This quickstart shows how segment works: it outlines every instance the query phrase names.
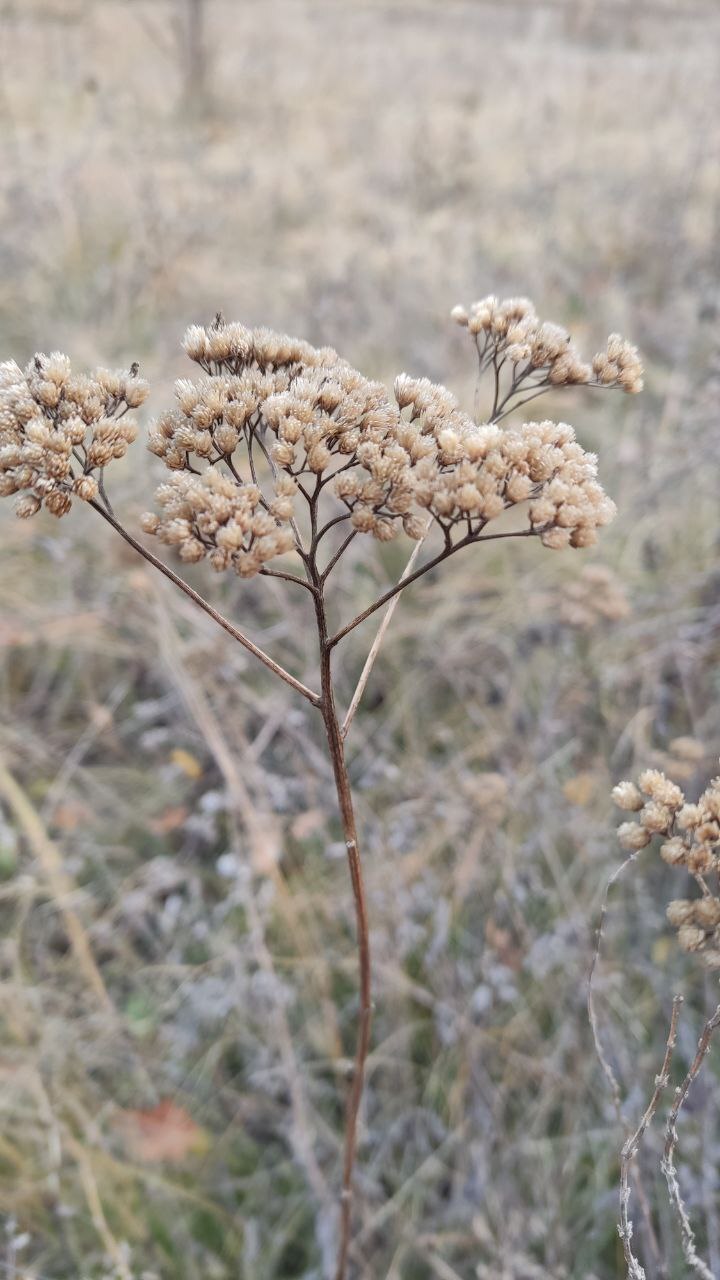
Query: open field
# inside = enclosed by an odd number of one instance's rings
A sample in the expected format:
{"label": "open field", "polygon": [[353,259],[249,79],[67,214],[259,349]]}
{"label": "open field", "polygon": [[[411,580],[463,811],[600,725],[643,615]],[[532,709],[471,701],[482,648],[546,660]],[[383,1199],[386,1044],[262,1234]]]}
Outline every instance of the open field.
{"label": "open field", "polygon": [[[598,4],[300,0],[206,0],[205,65],[186,50],[186,5],[158,0],[6,0],[0,7],[0,359],[60,348],[80,367],[138,361],[153,387],[145,420],[169,402],[173,378],[190,373],[178,343],[186,324],[224,314],[331,344],[366,374],[389,382],[401,369],[447,383],[472,407],[475,368],[449,308],[487,293],[528,295],[592,353],[617,329],[642,348],[647,388],[640,398],[569,393],[558,410],[600,457],[602,479],[620,513],[595,550],[554,555],[524,542],[468,551],[402,598],[348,744],[371,895],[376,1011],[357,1173],[357,1280],[609,1280],[626,1275],[617,1227],[618,1154],[624,1138],[588,1030],[584,990],[604,884],[620,861],[609,789],[617,779],[658,764],[696,793],[716,770],[720,752],[718,456],[720,441],[720,8],[694,0]],[[324,1280],[333,1257],[344,1091],[357,1011],[353,914],[329,768],[311,712],[144,565],[87,510],[17,522],[7,501],[0,512],[0,1095],[0,1272],[19,1280]],[[661,1064],[673,993],[685,993],[675,1071],[686,1070],[718,984],[677,948],[664,908],[679,892],[677,874],[647,850],[613,891],[597,990],[605,1046],[621,1083],[625,1121],[638,1123]],[[711,1057],[680,1123],[680,1178],[703,1256],[720,1277],[718,1062]],[[305,602],[276,581],[211,578],[212,600],[306,681],[317,668]],[[654,1126],[640,1155],[648,1219],[636,1210],[636,1244],[650,1278],[687,1276],[658,1164],[663,1126]],[[344,560],[337,613],[348,617],[401,571],[411,545],[394,543]],[[114,505],[135,528],[163,468],[138,442],[112,478]],[[368,623],[344,650],[338,678],[347,704],[373,631]],[[703,747],[691,768],[670,744],[684,736]],[[605,597],[586,568],[608,568]],[[207,584],[203,566],[187,566],[188,581]]]}

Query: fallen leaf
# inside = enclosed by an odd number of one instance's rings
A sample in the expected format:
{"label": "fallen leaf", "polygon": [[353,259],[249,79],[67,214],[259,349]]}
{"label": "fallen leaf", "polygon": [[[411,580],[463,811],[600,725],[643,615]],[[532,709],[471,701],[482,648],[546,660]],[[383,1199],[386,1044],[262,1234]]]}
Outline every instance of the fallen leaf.
{"label": "fallen leaf", "polygon": [[209,1136],[193,1119],[185,1109],[167,1098],[149,1110],[123,1110],[115,1120],[116,1127],[120,1132],[129,1155],[138,1161],[150,1163],[155,1162],[176,1163],[184,1161],[190,1154],[202,1154],[209,1146]]}
{"label": "fallen leaf", "polygon": [[189,814],[188,808],[183,805],[169,807],[161,814],[149,822],[150,829],[154,834],[161,835],[173,832],[182,826]]}
{"label": "fallen leaf", "polygon": [[53,812],[52,819],[53,825],[62,831],[73,831],[90,818],[91,814],[87,807],[78,802],[67,801],[57,805]]}
{"label": "fallen leaf", "polygon": [[524,956],[520,948],[514,943],[511,932],[507,929],[499,926],[490,918],[487,922],[485,928],[485,938],[488,945],[494,950],[502,964],[516,972],[522,967]]}
{"label": "fallen leaf", "polygon": [[189,752],[182,748],[176,748],[171,753],[170,761],[188,777],[194,780],[198,779],[202,776],[203,770],[202,766],[198,760]]}

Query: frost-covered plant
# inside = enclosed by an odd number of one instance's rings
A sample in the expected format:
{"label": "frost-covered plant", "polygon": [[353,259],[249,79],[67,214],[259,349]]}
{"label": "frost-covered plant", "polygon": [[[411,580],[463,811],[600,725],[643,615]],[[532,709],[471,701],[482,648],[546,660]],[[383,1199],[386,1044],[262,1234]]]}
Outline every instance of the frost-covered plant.
{"label": "frost-covered plant", "polygon": [[[135,365],[126,373],[73,374],[65,355],[36,355],[24,372],[12,361],[0,366],[0,494],[17,494],[17,514],[27,518],[43,507],[58,517],[67,514],[75,497],[87,503],[135,549],[317,710],[324,726],[347,850],[357,923],[360,1005],[354,1068],[348,1096],[336,1280],[346,1277],[350,1252],[352,1189],[358,1115],[371,1030],[371,976],[367,902],[344,742],[389,617],[385,616],[344,719],[337,709],[332,660],[335,649],[349,633],[423,575],[467,546],[504,538],[535,538],[548,549],[589,548],[615,511],[597,479],[597,459],[582,448],[569,425],[546,420],[501,425],[511,412],[550,390],[579,385],[640,391],[641,368],[636,350],[615,334],[590,364],[582,360],[564,329],[540,321],[528,300],[488,298],[452,312],[477,349],[479,402],[487,373],[493,400],[486,415],[469,416],[445,387],[402,374],[391,392],[363,376],[331,349],[218,318],[209,327],[191,326],[183,347],[201,373],[176,383],[175,404],[151,425],[148,446],[170,472],[156,492],[156,510],[144,515],[142,528],[191,564],[207,559],[215,571],[279,578],[306,591],[311,599],[318,644],[319,689],[310,689],[255,644],[120,523],[105,491],[104,474],[109,462],[124,455],[137,430],[126,414],[140,405],[148,393]],[[351,542],[368,535],[382,543],[403,535],[417,543],[403,577],[348,622],[331,618],[333,574]],[[437,544],[418,565],[421,546]]]}

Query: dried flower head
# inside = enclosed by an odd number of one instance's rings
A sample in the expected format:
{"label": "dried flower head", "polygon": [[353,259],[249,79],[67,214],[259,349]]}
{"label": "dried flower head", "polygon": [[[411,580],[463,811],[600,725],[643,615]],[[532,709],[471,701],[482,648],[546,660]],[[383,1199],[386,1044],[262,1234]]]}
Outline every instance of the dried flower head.
{"label": "dried flower head", "polygon": [[[176,547],[182,561],[193,563],[209,557],[210,564],[217,572],[231,567],[240,577],[249,577],[259,572],[267,561],[292,549],[295,544],[290,526],[264,503],[260,489],[252,483],[237,485],[232,478],[208,468],[199,476],[186,471],[175,474],[159,488],[156,495],[163,514],[148,513],[143,518],[143,530],[156,535],[165,544]],[[278,498],[284,493],[281,485]]]}
{"label": "dried flower head", "polygon": [[582,358],[566,330],[556,324],[539,320],[532,303],[526,298],[499,299],[489,295],[468,307],[456,306],[450,315],[456,322],[467,329],[477,349],[480,373],[492,368],[495,375],[495,401],[492,414],[493,420],[547,388],[583,384],[598,387],[614,387],[629,393],[642,391],[642,368],[637,349],[616,333],[609,336],[605,350],[596,354],[590,364]]}
{"label": "dried flower head", "polygon": [[559,588],[559,598],[557,602],[557,613],[562,622],[581,631],[589,631],[601,623],[620,620],[628,615],[630,608],[627,596],[620,581],[609,567],[598,564],[584,565],[579,578],[564,581]]}
{"label": "dried flower head", "polygon": [[23,373],[14,360],[0,365],[0,496],[17,494],[16,512],[22,519],[35,514],[42,506],[58,517],[70,511],[73,496],[92,502],[98,494],[98,474],[114,459],[123,457],[138,431],[134,420],[125,416],[128,410],[139,407],[148,394],[147,384],[137,376],[137,365],[127,373],[98,369],[91,376],[73,374],[67,356],[57,353],[35,355]]}
{"label": "dried flower head", "polygon": [[712,890],[707,877],[720,873],[720,778],[713,779],[695,804],[688,804],[680,787],[658,770],[650,769],[640,774],[637,785],[626,780],[614,787],[613,798],[620,809],[638,812],[638,822],[625,822],[618,828],[618,838],[624,848],[634,852],[646,847],[657,834],[664,838],[660,846],[661,858],[671,866],[682,867],[697,880],[702,896],[696,900],[679,899],[670,903],[667,910],[668,921],[678,930],[678,941],[685,951],[698,953],[707,967],[720,969],[720,889]]}
{"label": "dried flower head", "polygon": [[[600,528],[611,520],[615,509],[598,482],[596,459],[580,447],[570,426],[547,421],[525,423],[511,429],[472,420],[445,387],[401,374],[391,396],[383,385],[365,378],[328,348],[319,349],[284,335],[227,324],[219,316],[210,327],[193,326],[184,337],[185,350],[204,372],[200,378],[176,383],[176,405],[151,426],[148,446],[175,473],[219,470],[239,488],[249,484],[260,489],[259,507],[296,531],[305,505],[333,496],[337,504],[333,524],[346,520],[351,531],[387,541],[402,533],[415,540],[425,536],[428,514],[441,531],[447,549],[479,539],[488,524],[510,508],[524,504],[529,522],[526,531],[551,549],[592,546]],[[535,354],[554,361],[568,346],[554,326],[541,326],[535,335]],[[501,308],[505,335],[529,321],[533,310],[522,300],[512,300]],[[290,542],[285,533],[279,541],[264,543],[265,551],[286,552]],[[145,527],[168,540],[166,517],[154,528],[149,518]],[[247,573],[266,561],[247,555],[244,564]],[[294,483],[281,492],[276,489],[281,476]],[[229,559],[216,555],[216,567],[230,567]]]}

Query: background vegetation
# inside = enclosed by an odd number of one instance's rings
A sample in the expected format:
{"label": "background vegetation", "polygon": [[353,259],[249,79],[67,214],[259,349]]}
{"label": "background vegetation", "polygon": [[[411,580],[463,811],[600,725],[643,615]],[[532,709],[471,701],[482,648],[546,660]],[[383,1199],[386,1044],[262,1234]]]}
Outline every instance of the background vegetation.
{"label": "background vegetation", "polygon": [[[584,987],[604,882],[619,862],[609,792],[615,779],[659,763],[693,793],[717,770],[720,729],[717,481],[720,281],[720,10],[699,0],[556,3],[404,0],[166,3],[162,0],[5,0],[0,13],[0,346],[5,357],[62,347],[77,364],[141,362],[157,412],[184,366],[177,341],[185,325],[216,312],[332,344],[369,375],[388,379],[401,368],[448,383],[472,402],[473,370],[462,334],[445,320],[452,304],[489,293],[526,293],[591,351],[618,328],[644,351],[647,392],[638,399],[576,397],[581,441],[596,450],[620,515],[596,551],[551,555],[532,545],[472,551],[402,600],[355,726],[351,760],[367,854],[378,1003],[360,1154],[358,1211],[366,1280],[606,1280],[624,1274],[616,1223],[620,1128],[590,1041]],[[12,1278],[156,1280],[318,1280],[331,1257],[346,1053],[351,1050],[355,984],[351,903],[328,771],[309,711],[111,537],[90,511],[20,523],[3,510],[0,637],[0,1201],[5,1215],[0,1260]],[[623,1087],[627,1120],[638,1120],[660,1065],[673,991],[686,993],[675,1070],[686,1067],[717,984],[678,950],[663,915],[678,876],[649,851],[613,894],[598,991],[606,1045]],[[705,1257],[720,1275],[718,1068],[711,1058],[681,1123],[681,1179]],[[305,679],[315,662],[304,601],[261,580],[210,584],[219,604]],[[651,1136],[642,1159],[645,1191],[668,1278],[684,1276]],[[341,591],[347,615],[403,564],[395,544],[364,563],[348,554]],[[130,522],[145,506],[161,467],[136,444],[112,495]],[[340,673],[349,697],[368,638],[358,631]],[[641,1222],[637,1244],[651,1276],[663,1274]],[[680,736],[702,744],[697,760],[672,744]]]}

